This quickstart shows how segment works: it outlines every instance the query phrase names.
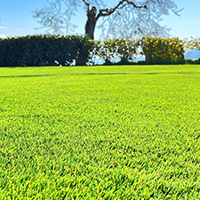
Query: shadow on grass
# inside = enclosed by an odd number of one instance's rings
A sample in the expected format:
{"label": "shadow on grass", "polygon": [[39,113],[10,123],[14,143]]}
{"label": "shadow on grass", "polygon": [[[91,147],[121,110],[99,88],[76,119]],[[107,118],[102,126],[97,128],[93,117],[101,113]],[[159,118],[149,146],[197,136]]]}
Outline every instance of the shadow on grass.
{"label": "shadow on grass", "polygon": [[44,74],[42,75],[22,75],[8,76],[0,76],[0,78],[26,78],[29,77],[27,78],[32,77],[44,77],[53,76],[57,76],[60,74]]}
{"label": "shadow on grass", "polygon": [[60,76],[93,76],[91,75],[95,76],[110,75],[176,75],[181,74],[179,75],[196,74],[200,74],[200,72],[153,72],[151,73],[87,73],[75,74],[77,73],[71,74],[49,74],[33,75],[24,75],[8,76],[0,76],[0,78],[24,78],[39,77],[43,77]]}

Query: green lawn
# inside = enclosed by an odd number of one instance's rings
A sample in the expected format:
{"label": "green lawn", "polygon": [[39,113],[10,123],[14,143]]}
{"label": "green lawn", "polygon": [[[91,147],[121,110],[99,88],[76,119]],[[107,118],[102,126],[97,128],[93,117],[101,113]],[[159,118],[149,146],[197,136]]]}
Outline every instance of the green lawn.
{"label": "green lawn", "polygon": [[170,66],[113,66],[91,67],[60,67],[0,68],[0,199],[53,199],[146,199],[200,199],[200,65],[172,65]]}

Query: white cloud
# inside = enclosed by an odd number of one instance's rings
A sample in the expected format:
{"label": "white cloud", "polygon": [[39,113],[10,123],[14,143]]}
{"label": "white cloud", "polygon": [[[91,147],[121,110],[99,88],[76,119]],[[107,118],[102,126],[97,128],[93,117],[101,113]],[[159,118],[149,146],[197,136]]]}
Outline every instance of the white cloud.
{"label": "white cloud", "polygon": [[0,29],[8,29],[8,27],[2,26],[0,26]]}
{"label": "white cloud", "polygon": [[2,34],[0,34],[0,38],[7,38],[7,36]]}

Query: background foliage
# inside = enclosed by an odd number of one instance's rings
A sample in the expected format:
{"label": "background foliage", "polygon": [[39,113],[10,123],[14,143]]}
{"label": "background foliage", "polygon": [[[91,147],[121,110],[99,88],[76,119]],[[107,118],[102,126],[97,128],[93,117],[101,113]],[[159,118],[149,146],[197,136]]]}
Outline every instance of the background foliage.
{"label": "background foliage", "polygon": [[93,41],[89,40],[87,37],[77,36],[50,35],[49,35],[34,35],[36,36],[17,37],[13,37],[4,39],[0,39],[0,66],[45,66],[56,65],[55,61],[61,65],[70,65],[74,60],[77,65],[86,65],[89,56],[89,52],[90,52],[93,45]]}
{"label": "background foliage", "polygon": [[146,38],[142,38],[139,42],[144,54],[146,58],[146,64],[183,64],[185,63],[184,54],[185,53],[184,48],[184,42],[176,38],[171,39],[169,38],[166,39],[149,37],[144,37]]}
{"label": "background foliage", "polygon": [[97,43],[98,48],[96,49],[94,55],[97,56],[105,61],[104,65],[105,63],[106,65],[110,64],[113,64],[112,61],[113,58],[120,58],[120,64],[128,64],[128,63],[133,61],[133,60],[136,55],[137,50],[138,46],[136,42],[137,41],[121,39],[116,39],[118,40],[105,40],[105,41],[101,43]]}
{"label": "background foliage", "polygon": [[184,52],[185,53],[184,46],[185,42],[182,41],[177,38],[168,38],[166,39],[150,37],[143,37],[142,39],[134,41],[135,40],[116,39],[118,40],[106,40],[102,43],[98,42],[96,43],[96,47],[93,51],[92,57],[96,56],[104,60],[106,65],[111,64],[117,64],[112,62],[112,58],[120,58],[119,64],[129,64],[129,63],[133,64],[134,59],[138,56],[144,55],[146,59],[145,64],[185,64]]}
{"label": "background foliage", "polygon": [[164,39],[160,38],[146,37],[136,41],[132,40],[119,39],[115,40],[107,40],[102,42],[90,40],[88,37],[76,36],[50,35],[34,35],[36,36],[16,37],[8,38],[4,39],[0,39],[0,66],[50,66],[58,64],[61,65],[71,65],[73,64],[78,65],[95,64],[94,59],[102,59],[106,65],[111,64],[117,64],[112,62],[113,58],[119,58],[119,64],[132,64],[135,58],[139,55],[145,55],[146,59],[146,64],[185,64],[184,53],[184,42],[176,38],[172,38]]}

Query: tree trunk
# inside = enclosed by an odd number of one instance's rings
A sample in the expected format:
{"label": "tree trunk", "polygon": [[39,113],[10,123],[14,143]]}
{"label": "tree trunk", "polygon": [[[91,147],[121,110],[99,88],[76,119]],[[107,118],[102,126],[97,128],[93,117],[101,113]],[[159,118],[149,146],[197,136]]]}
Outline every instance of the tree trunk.
{"label": "tree trunk", "polygon": [[96,7],[93,6],[92,9],[87,12],[87,18],[88,16],[85,28],[85,34],[89,36],[90,39],[94,39],[94,33],[96,25],[97,18],[96,17],[97,10]]}

